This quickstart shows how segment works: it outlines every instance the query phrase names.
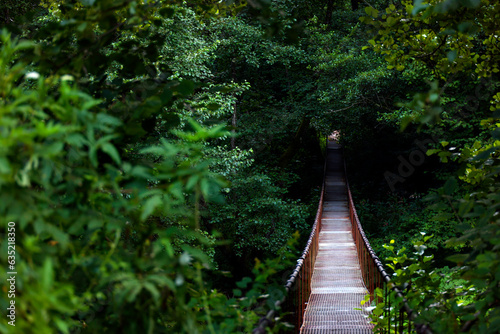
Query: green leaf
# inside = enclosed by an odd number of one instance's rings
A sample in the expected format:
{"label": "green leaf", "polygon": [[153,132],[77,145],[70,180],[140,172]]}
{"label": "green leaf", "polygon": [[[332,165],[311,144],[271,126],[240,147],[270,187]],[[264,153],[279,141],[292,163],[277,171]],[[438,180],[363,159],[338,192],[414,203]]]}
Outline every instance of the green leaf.
{"label": "green leaf", "polygon": [[473,160],[477,161],[478,160],[483,160],[489,158],[492,153],[497,152],[495,151],[499,148],[497,147],[492,147],[480,153],[475,156],[474,156]]}
{"label": "green leaf", "polygon": [[461,33],[472,33],[477,30],[477,28],[472,22],[468,21],[460,23],[457,27],[458,29]]}
{"label": "green leaf", "polygon": [[378,308],[378,307],[376,308],[372,311],[375,316],[381,316],[383,314],[384,310],[382,308]]}
{"label": "green leaf", "polygon": [[87,140],[82,134],[78,133],[72,133],[66,138],[66,142],[70,145],[80,148],[87,144],[88,142]]}
{"label": "green leaf", "polygon": [[431,255],[429,256],[424,256],[423,262],[425,263],[432,260],[434,257],[435,256]]}
{"label": "green leaf", "polygon": [[149,282],[145,282],[143,285],[144,288],[148,291],[149,291],[152,297],[155,304],[158,305],[160,301],[160,297],[161,295],[157,288],[151,283]]}
{"label": "green leaf", "polygon": [[193,174],[188,180],[187,185],[186,183],[186,188],[187,190],[191,190],[194,189],[195,185],[197,184],[200,179],[201,175],[199,174]]}
{"label": "green leaf", "polygon": [[7,174],[11,173],[11,167],[9,162],[6,158],[2,157],[0,157],[0,173],[3,174]]}
{"label": "green leaf", "polygon": [[41,285],[44,290],[45,291],[49,291],[52,289],[54,277],[53,264],[52,260],[50,257],[45,259],[42,269]]}
{"label": "green leaf", "polygon": [[35,45],[35,43],[31,41],[25,40],[21,41],[16,45],[16,51],[20,50],[24,50],[33,48]]}
{"label": "green leaf", "polygon": [[168,287],[171,291],[175,291],[176,289],[175,282],[174,284],[173,280],[166,276],[162,275],[150,275],[149,277],[148,275],[148,280],[156,282],[159,285]]}
{"label": "green leaf", "polygon": [[252,279],[248,277],[244,277],[241,281],[237,282],[236,283],[237,287],[242,288],[240,289],[245,289],[247,286],[252,280]]}
{"label": "green leaf", "polygon": [[456,59],[458,54],[457,50],[452,50],[447,53],[448,62],[449,61],[451,64]]}
{"label": "green leaf", "polygon": [[414,2],[414,6],[411,14],[413,15],[411,16],[415,16],[422,11],[429,7],[429,4],[425,3],[423,3],[423,0],[415,0]]}
{"label": "green leaf", "polygon": [[439,149],[433,149],[435,148],[428,150],[424,153],[427,154],[429,156],[430,156],[437,153],[441,152],[441,150]]}
{"label": "green leaf", "polygon": [[143,154],[152,154],[161,156],[162,155],[165,153],[165,149],[163,147],[159,146],[150,146],[152,147],[147,147],[143,149],[140,150],[140,153]]}
{"label": "green leaf", "polygon": [[449,261],[457,263],[463,263],[468,259],[469,255],[467,254],[455,254],[445,258]]}
{"label": "green leaf", "polygon": [[87,6],[92,6],[95,2],[97,0],[81,0],[82,5]]}
{"label": "green leaf", "polygon": [[210,186],[209,182],[206,178],[202,178],[200,184],[200,189],[202,194],[205,198],[206,200],[209,196],[210,190]]}
{"label": "green leaf", "polygon": [[102,144],[101,149],[106,153],[118,164],[121,164],[121,161],[120,156],[114,145],[108,142]]}
{"label": "green leaf", "polygon": [[53,156],[58,154],[61,153],[64,147],[64,143],[60,141],[47,145],[46,145],[40,150],[39,154],[47,156]]}
{"label": "green leaf", "polygon": [[181,248],[183,250],[195,259],[199,261],[204,264],[209,265],[210,261],[210,259],[204,252],[199,249],[192,247],[188,245],[182,245]]}
{"label": "green leaf", "polygon": [[92,165],[92,166],[96,168],[98,165],[97,154],[97,150],[95,145],[91,145],[89,151],[89,158]]}
{"label": "green leaf", "polygon": [[69,238],[68,234],[64,231],[63,231],[55,225],[50,224],[46,224],[46,230],[54,239],[55,240],[61,244],[60,246],[62,247],[66,247],[69,242]]}
{"label": "green leaf", "polygon": [[63,333],[69,333],[69,327],[68,323],[67,323],[63,320],[59,318],[55,318],[54,320],[56,324],[56,327]]}
{"label": "green leaf", "polygon": [[448,179],[443,187],[444,191],[446,195],[450,195],[454,193],[458,188],[458,183],[456,179],[456,178],[453,177]]}
{"label": "green leaf", "polygon": [[148,199],[145,203],[142,209],[142,212],[140,218],[143,221],[147,219],[154,211],[156,208],[162,204],[162,200],[161,195],[155,195]]}
{"label": "green leaf", "polygon": [[[138,294],[139,294],[143,287],[136,281],[135,280],[131,282],[130,281],[130,286],[128,290],[129,291],[126,291],[126,301],[130,303],[132,303],[136,298]],[[125,291],[123,292],[124,294],[125,292]]]}

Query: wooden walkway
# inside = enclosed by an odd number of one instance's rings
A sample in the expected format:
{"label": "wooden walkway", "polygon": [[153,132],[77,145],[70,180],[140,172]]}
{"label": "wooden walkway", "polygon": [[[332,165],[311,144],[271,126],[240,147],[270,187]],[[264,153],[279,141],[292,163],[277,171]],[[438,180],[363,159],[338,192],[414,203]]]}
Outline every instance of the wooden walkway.
{"label": "wooden walkway", "polygon": [[368,292],[363,282],[355,245],[352,236],[344,171],[343,160],[340,148],[335,142],[329,142],[328,147],[325,181],[326,193],[325,197],[319,237],[319,250],[313,271],[311,293],[304,316],[304,321],[299,333],[305,334],[336,333],[372,333],[372,328],[365,316],[365,312],[353,309],[361,307],[360,302]]}

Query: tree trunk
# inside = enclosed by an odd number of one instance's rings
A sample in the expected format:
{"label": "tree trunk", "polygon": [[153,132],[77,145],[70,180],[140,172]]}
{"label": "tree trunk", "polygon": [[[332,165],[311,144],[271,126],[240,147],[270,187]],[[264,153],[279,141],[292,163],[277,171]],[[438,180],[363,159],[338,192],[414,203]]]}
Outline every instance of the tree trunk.
{"label": "tree trunk", "polygon": [[231,148],[234,149],[236,148],[235,138],[237,121],[237,101],[236,99],[233,105],[233,111],[232,120],[231,124],[233,128],[232,131],[233,135],[231,138]]}
{"label": "tree trunk", "polygon": [[[233,95],[235,99],[235,100],[233,104],[233,112],[231,124],[233,128],[232,131],[233,136],[231,138],[231,148],[234,149],[236,148],[235,137],[236,133],[237,117],[237,98],[235,94]],[[234,59],[233,59],[231,63],[231,74],[233,82],[236,82],[236,71],[235,67],[236,65]]]}
{"label": "tree trunk", "polygon": [[327,6],[325,18],[324,22],[326,25],[330,25],[332,17],[333,8],[334,2],[334,0],[327,0]]}

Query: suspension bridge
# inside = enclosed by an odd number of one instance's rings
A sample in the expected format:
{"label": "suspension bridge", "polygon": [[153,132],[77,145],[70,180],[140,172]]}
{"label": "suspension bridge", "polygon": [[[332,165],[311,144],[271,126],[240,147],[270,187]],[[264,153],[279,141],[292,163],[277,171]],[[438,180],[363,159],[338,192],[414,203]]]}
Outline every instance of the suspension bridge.
{"label": "suspension bridge", "polygon": [[[415,315],[405,302],[396,309],[390,305],[395,305],[393,298],[404,300],[404,294],[392,283],[381,262],[371,247],[358,218],[345,172],[345,165],[340,145],[331,139],[327,145],[324,179],[318,210],[307,244],[285,286],[287,293],[284,299],[276,302],[276,310],[270,310],[267,315],[260,320],[258,326],[253,330],[253,334],[267,333],[266,328],[272,326],[279,312],[285,314],[285,318],[294,325],[295,332],[302,334],[351,333],[361,334],[373,333],[373,327],[368,318],[371,303],[361,304],[366,295],[370,295],[370,302],[384,303],[385,333],[408,333],[412,332],[431,334],[425,325],[412,324]],[[380,288],[384,295],[375,297],[375,288]]]}
{"label": "suspension bridge", "polygon": [[343,167],[343,161],[339,144],[330,141],[327,148],[327,167],[325,171],[323,208],[320,223],[317,255],[312,268],[311,287],[311,292],[307,301],[300,332],[305,334],[326,333],[339,333],[347,331],[363,334],[372,332],[372,326],[367,320],[364,312],[355,308],[361,308],[361,302],[368,292],[362,278],[362,274],[352,233],[349,211],[348,196]]}

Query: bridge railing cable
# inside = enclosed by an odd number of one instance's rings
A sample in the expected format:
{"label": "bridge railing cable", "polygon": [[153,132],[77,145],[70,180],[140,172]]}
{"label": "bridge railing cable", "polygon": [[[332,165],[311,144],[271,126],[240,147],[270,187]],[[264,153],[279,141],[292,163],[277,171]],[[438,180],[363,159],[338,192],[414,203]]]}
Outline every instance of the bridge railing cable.
{"label": "bridge railing cable", "polygon": [[[354,203],[347,176],[347,167],[344,159],[344,168],[345,178],[348,195],[348,203],[350,219],[352,227],[352,234],[356,247],[364,283],[370,295],[370,301],[381,302],[375,298],[375,290],[378,288],[384,292],[383,302],[385,303],[385,312],[384,316],[387,320],[387,326],[384,330],[384,333],[415,333],[433,334],[426,324],[415,324],[416,313],[410,308],[402,292],[396,285],[391,282],[390,275],[386,272],[382,263],[371,246],[368,239],[365,234],[359,219]],[[394,305],[393,294],[400,300],[403,300],[403,306],[398,310],[394,310]]]}

